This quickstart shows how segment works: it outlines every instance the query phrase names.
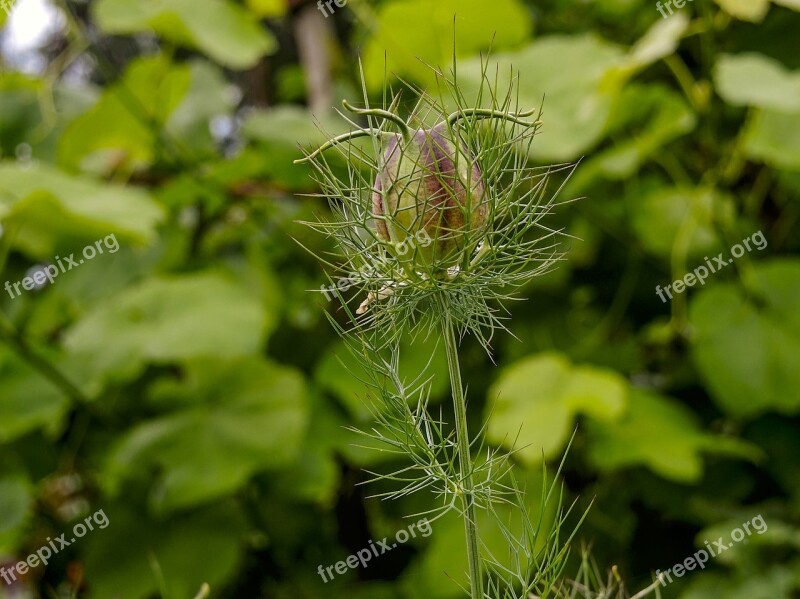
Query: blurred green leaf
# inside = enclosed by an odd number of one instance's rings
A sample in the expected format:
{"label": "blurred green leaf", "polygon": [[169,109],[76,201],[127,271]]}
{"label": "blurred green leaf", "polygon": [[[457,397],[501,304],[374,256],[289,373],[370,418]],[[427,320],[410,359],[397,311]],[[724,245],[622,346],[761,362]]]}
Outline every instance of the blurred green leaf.
{"label": "blurred green leaf", "polygon": [[81,541],[88,544],[86,559],[87,579],[92,581],[92,594],[98,597],[113,597],[117,599],[143,599],[153,596],[159,590],[154,565],[161,571],[169,597],[180,598],[194,597],[201,584],[206,583],[217,589],[230,579],[241,561],[242,547],[241,539],[246,532],[246,525],[240,511],[231,506],[215,507],[187,514],[176,514],[166,520],[155,520],[129,506],[104,508],[110,524],[105,530],[98,529]]}
{"label": "blurred green leaf", "polygon": [[[292,162],[303,156],[303,151],[312,151],[329,139],[352,128],[344,119],[325,114],[317,118],[305,109],[284,105],[265,110],[252,111],[245,119],[242,128],[243,136],[252,142],[256,151],[252,155],[253,167],[258,166],[260,170],[260,176],[286,185],[293,189],[308,189],[312,184],[312,168],[307,165],[297,165]],[[326,157],[334,164],[346,164],[336,151],[332,150],[326,153]],[[251,156],[241,155],[239,162],[250,160]],[[363,145],[372,144],[371,140],[366,140]]]}
{"label": "blurred green leaf", "polygon": [[308,413],[307,394],[303,377],[293,370],[253,356],[234,361],[200,360],[187,363],[185,376],[181,381],[160,383],[153,392],[160,405],[174,403],[184,408],[133,427],[112,452],[106,471],[106,478],[112,488],[131,471],[157,467],[160,471],[159,482],[151,493],[151,500],[158,509],[168,510],[195,505],[226,495],[238,489],[256,472],[286,465],[298,455],[306,426]]}
{"label": "blurred green leaf", "polygon": [[37,428],[46,427],[52,431],[59,426],[69,406],[68,397],[49,380],[15,355],[0,347],[0,380],[2,380],[2,391],[0,391],[0,443],[9,442]]}
{"label": "blurred green leaf", "polygon": [[25,148],[30,147],[30,159],[53,162],[58,141],[67,123],[89,109],[96,101],[99,92],[93,87],[60,81],[55,84],[18,73],[7,71],[0,73],[0,157],[14,157],[19,149],[23,156]]}
{"label": "blurred green leaf", "polygon": [[173,136],[196,156],[200,151],[216,158],[216,143],[211,134],[213,119],[227,115],[232,111],[235,103],[236,90],[226,81],[222,69],[206,61],[194,60],[188,63],[190,74],[190,84],[180,103],[170,115],[164,126],[166,134]]}
{"label": "blurred green leaf", "polygon": [[[529,37],[532,19],[524,5],[517,0],[494,0],[490,11],[482,0],[439,0],[434,3],[424,0],[392,0],[382,4],[375,15],[371,15],[367,25],[371,32],[364,50],[364,71],[367,84],[373,90],[382,87],[386,75],[409,78],[420,83],[434,83],[433,73],[427,65],[447,69],[452,63],[455,22],[456,55],[471,56],[490,47],[496,52],[519,45]],[[356,14],[369,9],[355,6]]]}
{"label": "blurred green leaf", "polygon": [[[646,160],[654,156],[669,142],[694,130],[697,123],[696,115],[679,95],[664,87],[650,85],[646,86],[628,85],[621,95],[616,110],[621,116],[615,118],[636,120],[640,128],[628,139],[620,139],[604,151],[591,158],[578,169],[577,178],[582,179],[589,175],[599,172],[611,179],[626,179],[632,176],[642,167]],[[647,111],[638,119],[634,116],[643,109]]]}
{"label": "blurred green leaf", "polygon": [[211,118],[231,112],[232,99],[220,69],[204,61],[194,60],[187,64],[173,64],[163,55],[134,60],[124,74],[121,81],[108,87],[94,107],[71,123],[61,138],[59,146],[59,163],[68,168],[106,175],[117,170],[136,171],[150,167],[158,158],[185,162],[213,152],[215,145],[210,132]]}
{"label": "blurred green leaf", "polygon": [[[571,160],[578,157],[601,138],[611,115],[611,109],[627,75],[623,71],[625,55],[621,48],[604,41],[593,34],[577,36],[551,36],[542,38],[520,51],[492,56],[487,72],[498,78],[500,90],[507,88],[512,66],[515,72],[526,74],[519,81],[519,101],[522,109],[536,108],[543,105],[544,128],[531,149],[532,157],[538,160]],[[463,61],[459,66],[459,81],[463,86],[465,96],[473,103],[482,83],[482,65],[478,59]]]}
{"label": "blurred green leaf", "polygon": [[[145,168],[155,160],[160,144],[174,143],[161,131],[169,117],[185,97],[191,83],[191,71],[187,65],[172,66],[165,55],[138,58],[130,64],[118,83],[110,85],[93,108],[70,124],[61,138],[58,151],[59,163],[67,168],[85,171],[100,175],[119,169],[133,171]],[[175,148],[170,144],[170,152]]]}
{"label": "blurred green leaf", "polygon": [[261,56],[275,51],[276,43],[271,33],[261,27],[255,19],[238,4],[225,0],[205,0],[198,2],[191,0],[100,0],[92,5],[94,20],[106,34],[132,34],[152,30],[165,39],[180,45],[200,50],[223,65],[235,69],[246,69],[254,66]]}
{"label": "blurred green leaf", "polygon": [[[757,23],[763,21],[770,8],[770,0],[715,0],[717,4],[723,8],[729,14],[739,19]],[[774,3],[800,12],[800,0],[771,0]]]}
{"label": "blurred green leaf", "polygon": [[761,22],[769,10],[770,0],[715,0],[723,9],[731,15],[739,19],[754,22]]}
{"label": "blurred green leaf", "polygon": [[733,105],[744,105],[772,109],[779,112],[793,112],[800,111],[800,72],[793,72],[788,70],[775,60],[758,53],[748,53],[736,55],[722,55],[715,66],[714,77],[718,92],[725,101]]}
{"label": "blurred green leaf", "polygon": [[733,217],[733,206],[731,200],[714,189],[697,187],[657,187],[647,192],[643,196],[636,194],[629,197],[629,202],[633,229],[643,247],[654,254],[669,261],[677,244],[687,256],[698,259],[713,252],[722,245],[715,228],[715,222],[729,222]]}
{"label": "blurred green leaf", "polygon": [[676,51],[683,36],[688,28],[690,19],[685,12],[680,12],[667,19],[658,20],[647,32],[631,49],[629,59],[630,67],[636,69],[647,66],[663,58],[673,55]]}
{"label": "blurred green leaf", "polygon": [[136,286],[122,291],[82,319],[65,334],[65,345],[72,354],[89,362],[93,370],[108,379],[126,379],[136,376],[147,362],[164,363],[208,356],[223,358],[255,353],[259,350],[266,334],[274,325],[274,314],[267,313],[253,294],[219,273],[205,272],[186,275],[148,279]]}
{"label": "blurred green leaf", "polygon": [[340,481],[340,467],[336,454],[341,445],[340,440],[347,438],[352,442],[355,437],[345,429],[345,422],[336,416],[326,400],[321,394],[313,393],[311,397],[311,408],[308,420],[308,426],[297,458],[272,474],[270,481],[276,494],[294,501],[313,502],[329,507],[336,502],[337,485]]}
{"label": "blurred green leaf", "polygon": [[150,242],[154,238],[156,225],[163,219],[164,212],[145,191],[131,187],[126,188],[108,183],[100,183],[87,178],[71,176],[41,162],[29,167],[3,162],[0,166],[0,220],[9,233],[10,243],[33,256],[53,260],[55,252],[113,234],[119,235],[119,241]]}
{"label": "blurred green leaf", "polygon": [[770,110],[761,110],[756,112],[748,126],[745,139],[744,148],[747,155],[760,160],[772,166],[800,172],[800,112],[793,112],[789,113]]}
{"label": "blurred green leaf", "polygon": [[641,465],[668,479],[684,483],[697,481],[702,476],[703,468],[702,453],[707,451],[740,457],[755,458],[760,455],[755,448],[742,441],[708,435],[701,430],[693,413],[686,407],[670,399],[653,392],[634,388],[631,392],[629,409],[621,420],[612,422],[590,421],[586,424],[590,438],[589,456],[595,468],[605,471]]}
{"label": "blurred green leaf", "polygon": [[574,366],[562,354],[548,353],[530,357],[517,362],[505,369],[489,391],[487,439],[491,442],[516,451],[515,456],[532,465],[540,463],[541,459],[555,456],[564,448],[575,425],[575,419],[579,413],[603,420],[614,420],[622,415],[627,405],[628,389],[626,381],[614,371],[590,366]]}
{"label": "blurred green leaf", "polygon": [[800,261],[786,259],[766,262],[756,267],[757,279],[764,296],[757,301],[747,297],[742,289],[734,283],[719,284],[702,291],[690,302],[690,318],[695,332],[692,345],[692,356],[716,403],[727,413],[735,417],[750,417],[772,410],[795,415],[800,409],[800,372],[797,368],[797,357],[800,353],[800,318],[796,307],[800,304]]}
{"label": "blurred green leaf", "polygon": [[706,599],[712,596],[728,599],[794,599],[796,595],[797,572],[800,564],[796,562],[787,566],[779,565],[760,569],[756,573],[750,568],[738,571],[733,576],[728,572],[709,572],[690,581],[685,591],[680,595],[680,599]]}

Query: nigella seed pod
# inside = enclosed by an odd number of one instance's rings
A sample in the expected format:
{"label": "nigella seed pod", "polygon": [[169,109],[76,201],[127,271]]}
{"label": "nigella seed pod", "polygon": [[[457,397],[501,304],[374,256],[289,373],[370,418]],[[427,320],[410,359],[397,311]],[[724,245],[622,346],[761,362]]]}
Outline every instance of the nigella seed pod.
{"label": "nigella seed pod", "polygon": [[[530,155],[530,144],[542,122],[524,120],[536,111],[511,112],[505,109],[461,106],[459,96],[453,97],[458,109],[447,116],[437,104],[430,106],[444,117],[435,127],[416,129],[398,115],[399,95],[385,108],[356,108],[343,100],[344,109],[369,118],[369,127],[355,129],[331,138],[296,163],[311,162],[323,191],[330,197],[332,210],[343,217],[340,223],[317,225],[346,248],[347,264],[375,269],[377,274],[360,278],[360,285],[369,292],[354,315],[362,315],[403,288],[407,292],[387,309],[387,315],[402,301],[415,305],[411,299],[418,290],[428,299],[433,290],[446,305],[453,293],[458,294],[460,318],[465,327],[481,332],[485,323],[490,329],[497,323],[494,314],[486,311],[488,299],[497,299],[495,289],[543,270],[550,262],[541,255],[548,251],[523,237],[538,225],[538,218],[529,218],[530,213],[550,211],[550,203],[540,207],[541,194],[526,187],[536,175],[525,166],[524,156]],[[349,162],[355,161],[377,171],[375,179],[364,180],[362,169],[349,168],[350,181],[342,181],[320,154],[335,149]],[[357,138],[369,138],[383,150],[375,158],[362,146],[352,144]],[[483,172],[469,148],[477,148],[491,171],[489,176]],[[501,253],[493,248],[488,237],[490,232],[503,242]],[[490,120],[488,127],[477,127],[478,121]],[[470,275],[459,277],[458,266]],[[497,173],[510,173],[509,177],[498,178]],[[364,234],[372,227],[375,237]],[[395,260],[386,260],[388,250]],[[460,291],[468,288],[470,293],[461,295]],[[499,211],[504,219],[494,218]]]}
{"label": "nigella seed pod", "polygon": [[398,260],[423,268],[432,267],[441,270],[461,264],[467,252],[472,252],[487,222],[488,203],[481,170],[464,145],[451,139],[447,124],[443,122],[430,129],[422,129],[391,137],[382,159],[372,195],[372,212],[378,237],[390,243]]}

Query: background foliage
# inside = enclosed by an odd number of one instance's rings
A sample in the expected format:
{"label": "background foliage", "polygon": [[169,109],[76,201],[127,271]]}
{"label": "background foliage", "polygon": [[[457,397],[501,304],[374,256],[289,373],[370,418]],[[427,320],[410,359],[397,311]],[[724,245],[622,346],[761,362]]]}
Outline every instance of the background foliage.
{"label": "background foliage", "polygon": [[[462,347],[473,431],[485,423],[491,443],[518,441],[517,467],[535,490],[543,458],[557,461],[577,426],[564,477],[569,495],[594,504],[580,533],[603,568],[615,563],[631,589],[649,585],[652,571],[667,568],[759,513],[770,528],[662,590],[663,597],[790,598],[800,593],[800,367],[800,270],[798,230],[800,211],[800,4],[795,0],[694,0],[664,20],[651,0],[384,0],[351,0],[326,20],[313,4],[281,0],[95,0],[56,2],[51,36],[36,50],[5,49],[0,86],[0,255],[4,281],[17,282],[34,270],[113,233],[121,246],[18,298],[0,294],[0,560],[9,567],[90,513],[103,508],[111,525],[88,535],[0,596],[69,596],[71,587],[92,598],[192,597],[208,581],[214,597],[442,598],[458,597],[465,564],[461,523],[448,517],[434,522],[433,532],[325,585],[315,571],[407,526],[403,515],[427,508],[424,496],[386,504],[366,496],[364,468],[390,472],[396,465],[359,446],[344,425],[370,426],[361,384],[338,360],[348,358],[323,314],[338,308],[313,290],[328,282],[320,264],[292,239],[319,253],[327,242],[296,223],[327,211],[311,183],[309,167],[290,164],[304,148],[326,139],[313,122],[336,134],[348,125],[323,107],[360,96],[359,55],[369,91],[379,100],[385,75],[393,86],[435,84],[426,64],[449,65],[455,12],[460,80],[467,94],[478,84],[480,57],[491,47],[501,81],[511,63],[520,70],[521,105],[544,107],[544,127],[530,158],[540,164],[582,161],[560,198],[586,198],[563,208],[553,225],[572,234],[568,261],[530,286],[512,312],[511,335],[494,339],[495,366],[476,343]],[[760,230],[769,243],[665,304],[654,291]],[[407,350],[411,375],[433,357],[433,394],[451,423],[442,350],[432,343]]]}

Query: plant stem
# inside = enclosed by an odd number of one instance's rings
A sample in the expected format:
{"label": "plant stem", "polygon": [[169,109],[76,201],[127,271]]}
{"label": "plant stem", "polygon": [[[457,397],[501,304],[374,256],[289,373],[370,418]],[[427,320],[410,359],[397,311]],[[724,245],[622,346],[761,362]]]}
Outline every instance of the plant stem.
{"label": "plant stem", "polygon": [[442,330],[447,356],[454,408],[463,509],[469,568],[471,599],[483,599],[483,585],[473,487],[472,467],[466,413],[466,402],[461,377],[456,336],[452,321],[447,314],[446,307],[443,306]]}
{"label": "plant stem", "polygon": [[4,314],[0,314],[0,341],[4,342],[16,351],[18,355],[70,398],[78,402],[88,403],[88,399],[79,388],[68,379],[60,370],[31,348],[24,336],[18,332]]}

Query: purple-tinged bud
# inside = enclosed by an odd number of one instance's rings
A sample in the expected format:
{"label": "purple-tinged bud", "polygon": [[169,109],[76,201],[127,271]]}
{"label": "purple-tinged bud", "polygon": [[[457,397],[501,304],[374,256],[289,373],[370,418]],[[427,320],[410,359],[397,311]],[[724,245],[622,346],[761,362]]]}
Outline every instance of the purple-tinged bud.
{"label": "purple-tinged bud", "polygon": [[461,143],[451,141],[446,123],[442,123],[430,129],[411,132],[407,137],[397,136],[391,139],[385,151],[372,196],[372,210],[379,238],[392,243],[399,260],[423,267],[432,266],[443,269],[463,263],[464,253],[473,250],[486,223],[488,207],[482,174],[475,160]]}

